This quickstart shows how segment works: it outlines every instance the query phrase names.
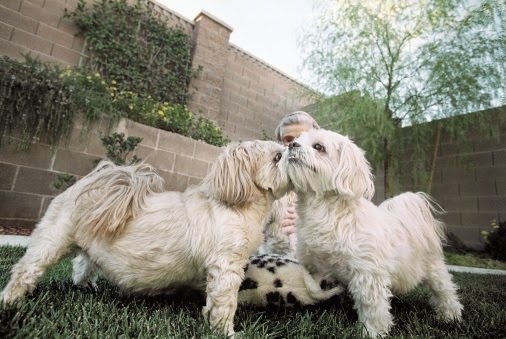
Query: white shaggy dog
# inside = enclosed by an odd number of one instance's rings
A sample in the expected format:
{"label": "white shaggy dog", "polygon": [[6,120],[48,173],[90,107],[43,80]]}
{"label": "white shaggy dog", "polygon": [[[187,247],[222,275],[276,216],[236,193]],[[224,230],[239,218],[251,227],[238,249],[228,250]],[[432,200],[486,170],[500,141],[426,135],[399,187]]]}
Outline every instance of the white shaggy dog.
{"label": "white shaggy dog", "polygon": [[262,228],[269,214],[273,199],[281,197],[289,188],[285,163],[282,159],[283,147],[273,142],[255,141],[228,147],[220,156],[201,185],[187,189],[184,193],[163,191],[163,180],[147,165],[120,167],[104,161],[92,172],[53,200],[44,216],[33,232],[31,244],[26,253],[13,268],[11,279],[0,296],[5,304],[13,303],[35,288],[38,278],[65,254],[78,249],[79,256],[74,260],[73,281],[81,285],[94,284],[99,273],[126,292],[150,294],[164,293],[181,286],[189,286],[206,291],[207,297],[203,313],[209,316],[211,325],[223,329],[228,335],[233,334],[233,319],[237,305],[237,294],[244,276],[243,267],[248,263],[248,259],[262,241]]}
{"label": "white shaggy dog", "polygon": [[432,293],[431,302],[438,314],[447,321],[460,320],[463,307],[457,297],[456,288],[445,266],[442,250],[443,224],[436,220],[431,213],[436,211],[428,196],[422,193],[404,193],[386,201],[378,207],[368,200],[375,194],[370,168],[362,150],[346,137],[326,130],[315,130],[303,134],[290,145],[287,151],[288,173],[298,195],[297,209],[300,218],[297,228],[298,244],[297,259],[312,272],[335,278],[346,285],[354,300],[354,307],[368,335],[374,337],[388,333],[393,321],[390,312],[390,299],[393,293],[407,292],[422,282],[427,285]]}

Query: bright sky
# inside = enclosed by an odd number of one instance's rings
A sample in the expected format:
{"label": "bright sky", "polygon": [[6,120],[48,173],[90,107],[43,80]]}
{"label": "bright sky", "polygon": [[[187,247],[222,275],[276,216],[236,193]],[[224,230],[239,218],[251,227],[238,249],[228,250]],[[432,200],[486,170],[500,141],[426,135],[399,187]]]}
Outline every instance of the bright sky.
{"label": "bright sky", "polygon": [[296,79],[302,79],[299,71],[302,63],[301,56],[297,49],[297,34],[302,30],[304,23],[308,22],[312,7],[313,0],[156,0],[182,15],[188,19],[193,20],[203,9],[234,28],[229,41],[271,65]]}

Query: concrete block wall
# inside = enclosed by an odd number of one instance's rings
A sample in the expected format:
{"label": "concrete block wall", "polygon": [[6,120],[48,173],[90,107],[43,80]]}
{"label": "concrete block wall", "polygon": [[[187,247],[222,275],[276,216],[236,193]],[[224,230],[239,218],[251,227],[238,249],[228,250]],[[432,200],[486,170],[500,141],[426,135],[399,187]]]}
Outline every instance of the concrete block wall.
{"label": "concrete block wall", "polygon": [[[299,109],[307,104],[304,99],[299,99],[299,94],[308,88],[247,52],[228,42],[233,28],[207,12],[202,12],[192,21],[182,16],[153,0],[143,0],[147,5],[152,8],[158,18],[171,27],[179,27],[193,38],[193,68],[203,68],[190,85],[191,98],[188,107],[193,111],[201,114],[217,122],[227,136],[233,140],[244,140],[272,136],[280,117],[287,113]],[[63,17],[65,8],[72,10],[76,7],[78,0],[2,0],[0,4],[0,55],[5,55],[18,60],[24,60],[23,54],[29,54],[44,61],[66,66],[77,65],[85,61],[84,37],[75,35],[78,30],[72,21]]]}
{"label": "concrete block wall", "polygon": [[[506,221],[506,126],[502,127],[498,138],[486,138],[482,132],[470,131],[467,135],[467,145],[458,145],[449,141],[443,134],[436,161],[436,168],[431,195],[444,207],[446,213],[443,217],[449,231],[453,233],[467,245],[478,249],[483,248],[484,244],[480,231],[493,229],[490,225],[492,220]],[[506,115],[506,106],[481,112],[472,113],[476,118],[480,115],[486,115],[491,123],[505,122],[506,119],[498,117]],[[404,185],[401,190],[408,190],[413,189],[408,185]]]}
{"label": "concrete block wall", "polygon": [[[68,143],[53,149],[42,141],[32,145],[29,151],[21,151],[16,148],[18,139],[14,136],[5,142],[0,149],[0,225],[9,225],[27,227],[32,227],[44,213],[52,198],[62,191],[55,189],[52,184],[58,174],[69,173],[79,178],[87,174],[94,166],[94,160],[105,158],[104,150],[99,139],[99,134],[108,132],[105,124],[100,124],[87,134],[79,126],[73,130]],[[220,148],[176,134],[144,125],[128,120],[122,120],[112,131],[122,132],[127,135],[143,137],[142,142],[138,145],[136,154],[145,161],[153,165],[164,179],[168,190],[182,191],[188,186],[200,183],[210,168],[211,164],[219,154]]]}
{"label": "concrete block wall", "polygon": [[309,90],[299,83],[259,61],[240,48],[234,45],[230,45],[222,95],[222,104],[221,115],[217,119],[231,138],[235,140],[267,137],[274,138],[274,130],[282,116],[287,113],[302,109],[309,103],[304,97],[304,92]]}
{"label": "concrete block wall", "polygon": [[84,40],[82,36],[76,36],[77,28],[69,19],[63,18],[65,8],[72,9],[77,5],[77,0],[2,0],[0,4],[0,55],[5,55],[18,60],[24,60],[23,54],[28,54],[43,61],[59,64],[63,66],[79,64],[81,58],[85,57],[82,50]]}

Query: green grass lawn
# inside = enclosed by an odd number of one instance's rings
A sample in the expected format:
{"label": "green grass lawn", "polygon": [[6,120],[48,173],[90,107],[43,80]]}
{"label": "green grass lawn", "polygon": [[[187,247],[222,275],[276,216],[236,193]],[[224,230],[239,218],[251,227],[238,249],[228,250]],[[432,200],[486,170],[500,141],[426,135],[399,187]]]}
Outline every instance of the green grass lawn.
{"label": "green grass lawn", "polygon": [[[118,337],[127,338],[187,338],[216,337],[206,324],[200,312],[204,300],[200,296],[188,294],[175,297],[149,297],[120,295],[119,290],[102,279],[97,292],[72,286],[70,275],[70,259],[65,259],[46,275],[33,294],[17,308],[0,309],[0,337],[29,338],[114,338]],[[454,274],[454,279],[460,287],[460,296],[465,308],[462,322],[458,324],[446,324],[437,320],[428,302],[428,293],[421,287],[411,293],[394,298],[392,302],[392,312],[396,320],[396,326],[392,329],[390,337],[395,338],[504,338],[506,334],[506,276],[496,276],[461,274]],[[347,296],[335,298],[318,306],[293,309],[263,309],[239,306],[235,321],[235,329],[242,332],[244,338],[357,338],[359,333],[351,299]],[[0,286],[6,286],[10,268],[24,252],[23,248],[0,247]]]}
{"label": "green grass lawn", "polygon": [[463,266],[484,268],[495,269],[499,269],[506,270],[506,262],[495,260],[482,256],[478,254],[470,253],[457,253],[446,251],[444,253],[446,260],[447,264],[454,265]]}

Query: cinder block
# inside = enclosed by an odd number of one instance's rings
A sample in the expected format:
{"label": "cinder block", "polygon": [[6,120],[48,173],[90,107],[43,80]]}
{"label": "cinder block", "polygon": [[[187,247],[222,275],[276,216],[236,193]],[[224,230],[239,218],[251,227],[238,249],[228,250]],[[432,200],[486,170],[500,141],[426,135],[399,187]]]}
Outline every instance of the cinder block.
{"label": "cinder block", "polygon": [[461,212],[462,221],[462,225],[465,226],[471,226],[482,227],[485,225],[490,225],[491,221],[493,220],[497,220],[498,216],[498,213],[484,212],[471,213],[463,212],[462,214]]}
{"label": "cinder block", "polygon": [[493,162],[492,161],[492,152],[483,152],[479,153],[475,153],[462,155],[456,155],[456,162],[458,167],[467,168],[476,168],[492,166]]}
{"label": "cinder block", "polygon": [[160,150],[156,150],[147,157],[145,158],[147,162],[151,164],[157,168],[158,169],[171,172],[173,171],[175,159],[176,155],[173,153]]}
{"label": "cinder block", "polygon": [[71,35],[61,31],[51,26],[47,25],[41,22],[37,30],[37,35],[43,38],[68,48],[72,48],[74,37]]}
{"label": "cinder block", "polygon": [[2,0],[2,6],[6,7],[15,11],[19,11],[19,10],[21,6],[21,0]]}
{"label": "cinder block", "polygon": [[195,144],[195,140],[175,133],[167,132],[169,131],[160,130],[160,134],[158,148],[165,151],[169,151],[178,154],[182,154],[190,157],[194,155]]}
{"label": "cinder block", "polygon": [[75,34],[79,33],[79,29],[71,19],[61,17],[57,26],[59,30],[71,35],[75,35]]}
{"label": "cinder block", "polygon": [[477,180],[491,180],[495,178],[506,178],[506,165],[497,165],[493,167],[485,167],[477,168],[476,170],[476,174]]}
{"label": "cinder block", "polygon": [[62,190],[58,190],[53,187],[53,184],[58,174],[50,171],[32,168],[21,166],[19,171],[16,180],[14,187],[14,191],[26,193],[32,193],[46,195],[55,195],[63,191]]}
{"label": "cinder block", "polygon": [[66,63],[70,65],[77,65],[81,56],[79,53],[74,50],[65,47],[61,45],[59,45],[55,43],[53,48],[51,54],[54,58],[61,60]]}
{"label": "cinder block", "polygon": [[506,165],[506,150],[497,150],[493,151],[493,162],[494,166]]}
{"label": "cinder block", "polygon": [[449,212],[464,212],[462,211],[471,212],[478,212],[478,202],[476,197],[472,196],[454,196],[452,197],[446,197],[440,201],[441,204],[444,209]]}
{"label": "cinder block", "polygon": [[35,5],[42,7],[43,7],[45,0],[24,0],[27,1],[32,4]]}
{"label": "cinder block", "polygon": [[460,239],[465,245],[475,249],[482,247],[481,240],[480,229],[477,227],[453,226],[448,226],[447,231],[452,233]]}
{"label": "cinder block", "polygon": [[69,136],[68,140],[66,142],[59,144],[60,148],[67,148],[72,151],[80,152],[84,153],[88,142],[88,140],[91,136],[93,132],[85,133],[85,131],[79,128],[73,128]]}
{"label": "cinder block", "polygon": [[188,187],[193,186],[197,186],[201,184],[202,180],[202,178],[193,177],[189,177],[188,186]]}
{"label": "cinder block", "polygon": [[436,199],[441,200],[446,197],[453,196],[457,196],[459,193],[459,185],[456,183],[444,183],[440,184],[438,183],[434,183],[432,187],[432,191],[431,193]]}
{"label": "cinder block", "polygon": [[0,4],[0,22],[2,22],[31,33],[35,33],[38,25],[37,21],[31,18],[25,16],[14,10],[5,7]]}
{"label": "cinder block", "polygon": [[174,166],[174,172],[182,174],[187,174],[191,172],[193,164],[192,159],[193,158],[189,157],[179,154],[176,154],[176,156]]}
{"label": "cinder block", "polygon": [[32,34],[26,32],[21,30],[15,29],[12,35],[11,41],[18,44],[26,47],[33,50],[41,52],[45,54],[50,55],[53,44],[52,42],[36,35]]}
{"label": "cinder block", "polygon": [[80,35],[78,35],[73,37],[72,45],[72,49],[82,54],[85,54],[84,45],[84,36]]}
{"label": "cinder block", "polygon": [[495,182],[492,177],[492,180],[482,180],[474,182],[465,182],[459,183],[459,189],[460,195],[465,196],[469,195],[480,196],[488,196],[497,194]]}
{"label": "cinder block", "polygon": [[166,188],[170,191],[177,191],[182,192],[186,189],[188,185],[188,181],[189,177],[185,175],[176,173],[172,173],[170,177],[166,182]]}
{"label": "cinder block", "polygon": [[194,156],[197,159],[202,160],[208,162],[213,162],[217,159],[219,154],[221,153],[224,148],[219,147],[207,144],[207,143],[201,141],[197,141],[196,144]]}
{"label": "cinder block", "polygon": [[126,123],[126,127],[128,136],[142,137],[141,145],[147,146],[149,147],[156,148],[157,137],[160,130],[150,126],[144,125],[127,119]]}
{"label": "cinder block", "polygon": [[39,218],[42,218],[47,210],[47,207],[48,209],[50,203],[52,202],[53,198],[54,197],[43,197],[42,205],[41,208]]}
{"label": "cinder block", "polygon": [[497,178],[496,181],[497,194],[500,195],[506,195],[506,178]]}
{"label": "cinder block", "polygon": [[42,197],[37,195],[16,192],[6,191],[0,191],[0,218],[11,218],[34,219],[38,219],[41,203]]}
{"label": "cinder block", "polygon": [[164,171],[159,169],[156,169],[156,171],[159,175],[160,176],[164,179],[164,186],[166,190],[168,190],[167,185],[167,184],[171,179],[171,177],[172,173],[168,171]]}
{"label": "cinder block", "polygon": [[451,183],[468,182],[472,182],[476,180],[475,169],[473,168],[446,168],[441,170],[442,177],[441,182],[444,183]]}
{"label": "cinder block", "polygon": [[486,140],[482,140],[476,143],[475,143],[474,147],[475,151],[479,152],[482,151],[494,151],[498,149],[505,149],[506,147],[506,135],[502,134],[504,135],[500,135],[497,139],[493,138]]}
{"label": "cinder block", "polygon": [[33,19],[52,26],[57,27],[60,20],[60,15],[54,14],[44,9],[37,5],[35,5],[27,1],[24,1],[21,6],[20,12],[24,15]]}
{"label": "cinder block", "polygon": [[460,225],[462,224],[461,215],[459,212],[446,212],[448,213],[444,213],[441,218],[447,226],[448,225]]}
{"label": "cinder block", "polygon": [[479,211],[482,212],[495,212],[506,213],[506,195],[501,195],[503,196],[497,196],[479,197],[478,199]]}
{"label": "cinder block", "polygon": [[11,190],[12,184],[13,184],[17,169],[17,166],[9,164],[4,163],[0,163],[0,190]]}
{"label": "cinder block", "polygon": [[14,29],[12,26],[0,22],[0,39],[9,40]]}
{"label": "cinder block", "polygon": [[63,16],[65,8],[67,7],[66,1],[58,0],[45,0],[44,5],[44,9],[58,15]]}
{"label": "cinder block", "polygon": [[26,151],[20,150],[18,148],[18,144],[16,140],[5,138],[0,149],[0,161],[17,165],[22,165],[45,169],[49,169],[52,157],[52,154],[49,146],[40,144],[34,144],[30,145],[30,149]]}
{"label": "cinder block", "polygon": [[83,176],[89,173],[95,166],[95,160],[101,159],[98,157],[82,153],[79,153],[68,150],[62,149],[58,149],[56,155],[55,162],[53,168],[55,171],[64,172],[72,174],[79,175]]}

